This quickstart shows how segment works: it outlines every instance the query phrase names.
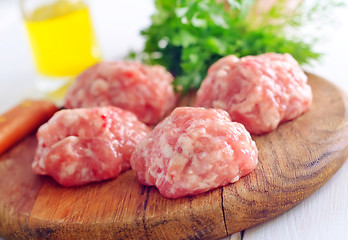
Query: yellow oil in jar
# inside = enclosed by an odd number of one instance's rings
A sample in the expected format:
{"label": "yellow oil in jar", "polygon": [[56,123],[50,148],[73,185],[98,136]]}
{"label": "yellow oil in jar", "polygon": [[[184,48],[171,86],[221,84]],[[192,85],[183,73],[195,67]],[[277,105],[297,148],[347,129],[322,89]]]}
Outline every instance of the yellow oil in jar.
{"label": "yellow oil in jar", "polygon": [[101,56],[93,29],[88,7],[80,1],[61,0],[49,5],[45,5],[38,8],[30,14],[24,16],[26,26],[35,60],[37,70],[42,75],[55,77],[66,76],[75,76],[87,68],[93,65],[101,60]]}

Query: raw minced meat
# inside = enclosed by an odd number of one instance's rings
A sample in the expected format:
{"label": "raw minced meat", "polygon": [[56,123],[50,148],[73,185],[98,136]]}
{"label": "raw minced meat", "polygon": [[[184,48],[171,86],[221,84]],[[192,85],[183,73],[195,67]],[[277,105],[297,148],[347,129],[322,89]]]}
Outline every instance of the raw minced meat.
{"label": "raw minced meat", "polygon": [[239,178],[248,174],[254,169],[258,161],[258,152],[254,142],[242,124],[232,122],[226,111],[217,109],[210,109],[186,107],[178,107],[168,117],[155,127],[153,131],[139,143],[131,158],[130,162],[133,170],[137,173],[138,180],[145,185],[155,185],[159,190],[162,196],[169,198],[176,198],[188,195],[195,195],[239,180]]}
{"label": "raw minced meat", "polygon": [[161,66],[149,66],[134,62],[114,61],[116,62],[102,62],[88,69],[80,75],[77,78],[69,89],[65,99],[65,107],[72,108],[102,106],[116,106],[132,112],[136,114],[139,120],[147,124],[156,124],[175,106],[176,99],[172,84],[173,76]]}
{"label": "raw minced meat", "polygon": [[63,110],[58,112],[45,124],[40,127],[37,133],[38,145],[32,166],[34,172],[43,175],[50,175],[60,184],[66,186],[75,186],[116,177],[123,171],[131,167],[129,161],[137,143],[151,131],[146,125],[139,121],[133,113],[114,107],[96,107],[98,108]]}
{"label": "raw minced meat", "polygon": [[261,134],[269,132],[275,129],[282,122],[294,119],[309,110],[312,102],[312,95],[311,88],[307,83],[307,77],[293,57],[288,54],[267,53],[259,56],[249,56],[239,59],[235,56],[231,55],[220,59],[209,68],[208,73],[197,93],[196,106],[212,108],[218,108],[226,110],[229,114],[232,120],[242,123],[249,132],[256,134]]}

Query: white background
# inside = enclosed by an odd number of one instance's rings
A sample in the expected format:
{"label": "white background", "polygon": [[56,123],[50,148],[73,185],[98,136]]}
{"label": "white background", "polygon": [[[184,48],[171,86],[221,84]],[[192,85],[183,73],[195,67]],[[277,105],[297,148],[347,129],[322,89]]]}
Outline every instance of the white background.
{"label": "white background", "polygon": [[[331,239],[344,240],[348,239],[348,163],[346,163],[333,178],[313,195],[291,210],[265,223],[245,231],[243,238],[249,240],[256,239],[260,240],[297,239],[301,240],[314,239]],[[35,91],[34,84],[36,75],[26,33],[22,22],[17,0],[0,0],[0,113],[10,108],[27,97],[35,97]],[[104,59],[120,59],[131,49],[141,50],[143,41],[139,34],[139,30],[144,28],[150,24],[149,16],[154,10],[152,0],[130,0],[126,1],[116,0],[99,0],[97,1],[90,1],[91,11],[98,40],[102,50]],[[319,30],[309,27],[305,30],[309,34],[314,34],[322,36],[322,40],[315,48],[325,54],[321,61],[305,69],[321,76],[331,81],[348,93],[348,79],[347,75],[348,65],[347,57],[348,53],[348,8],[341,8],[334,13],[335,24],[323,24]]]}

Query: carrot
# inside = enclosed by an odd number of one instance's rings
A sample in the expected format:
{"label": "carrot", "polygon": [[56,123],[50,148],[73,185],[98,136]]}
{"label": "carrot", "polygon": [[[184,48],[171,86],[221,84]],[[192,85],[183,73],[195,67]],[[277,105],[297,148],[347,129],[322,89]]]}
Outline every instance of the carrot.
{"label": "carrot", "polygon": [[41,100],[27,100],[0,116],[0,155],[4,152],[19,141],[48,120],[58,109],[56,105],[50,102]]}

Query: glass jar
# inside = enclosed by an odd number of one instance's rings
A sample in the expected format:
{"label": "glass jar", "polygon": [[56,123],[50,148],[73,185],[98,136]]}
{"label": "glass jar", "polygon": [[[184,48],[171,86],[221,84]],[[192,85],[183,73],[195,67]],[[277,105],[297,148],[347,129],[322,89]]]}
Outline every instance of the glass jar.
{"label": "glass jar", "polygon": [[[29,39],[38,75],[39,73],[37,84],[39,91],[52,94],[66,85],[70,80],[87,68],[95,64],[101,60],[101,53],[99,48],[97,42],[93,28],[88,6],[84,1],[80,0],[21,0],[21,9]],[[60,90],[60,95],[64,95],[64,91]]]}

